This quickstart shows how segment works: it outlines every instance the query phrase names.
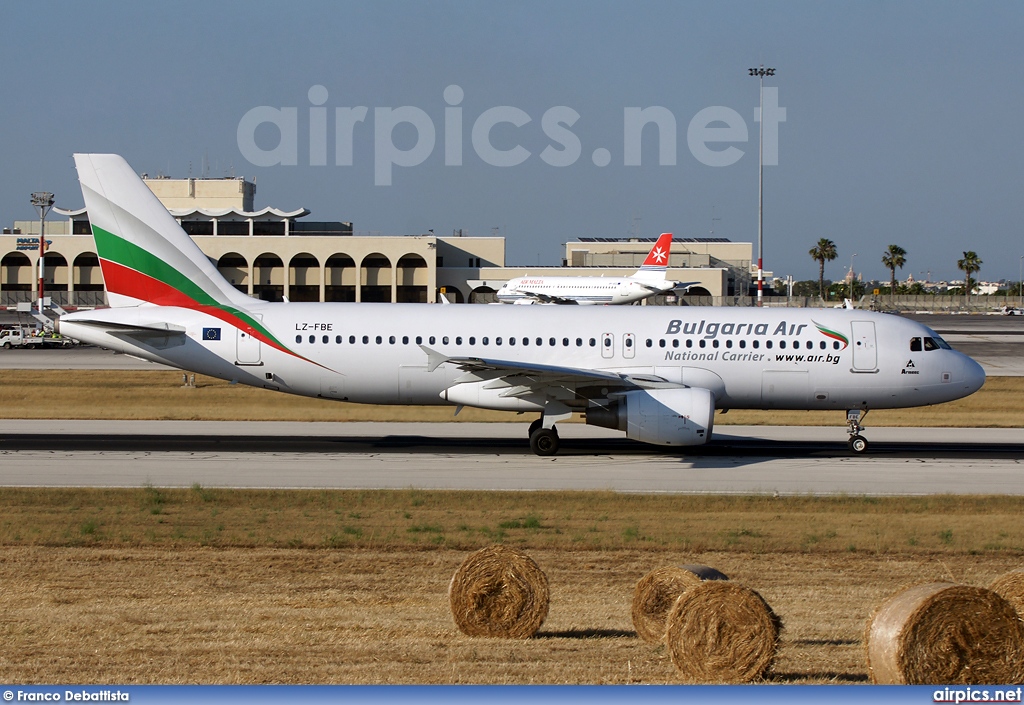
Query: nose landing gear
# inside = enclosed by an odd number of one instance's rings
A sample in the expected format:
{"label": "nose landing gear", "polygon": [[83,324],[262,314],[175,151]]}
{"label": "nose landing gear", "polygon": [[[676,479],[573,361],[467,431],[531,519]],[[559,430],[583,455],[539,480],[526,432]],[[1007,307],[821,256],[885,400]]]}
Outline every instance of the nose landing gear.
{"label": "nose landing gear", "polygon": [[869,444],[867,440],[860,434],[863,429],[861,422],[867,414],[867,410],[857,409],[852,409],[847,411],[847,418],[848,432],[850,436],[848,443],[851,451],[858,454],[863,454],[868,450]]}

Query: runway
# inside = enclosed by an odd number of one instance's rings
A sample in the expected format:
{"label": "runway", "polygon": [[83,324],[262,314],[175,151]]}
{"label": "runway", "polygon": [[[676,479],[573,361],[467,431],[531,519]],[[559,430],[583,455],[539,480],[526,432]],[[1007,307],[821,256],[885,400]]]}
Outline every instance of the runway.
{"label": "runway", "polygon": [[[526,424],[275,423],[131,421],[0,421],[0,486],[102,487],[187,486],[270,488],[537,490],[607,490],[623,492],[901,495],[932,494],[1024,494],[1024,433],[1019,429],[920,429],[868,428],[869,454],[857,457],[848,451],[844,427],[747,427],[719,425],[709,445],[672,451],[630,441],[613,431],[576,424],[559,425],[563,449],[554,458],[538,458],[528,450]],[[983,364],[988,375],[1024,376],[1024,317],[911,315]],[[169,369],[90,346],[65,350],[0,350],[0,369]]]}
{"label": "runway", "polygon": [[552,459],[533,456],[526,442],[526,424],[311,423],[36,421],[0,421],[0,486],[97,487],[188,487],[196,483],[206,487],[269,488],[522,490],[602,490],[644,493],[686,493],[910,495],[931,494],[1024,494],[1024,436],[1019,429],[868,429],[872,446],[868,455],[856,456],[847,451],[843,427],[768,427],[720,426],[707,446],[672,451],[626,440],[614,432],[578,424],[560,425],[563,451]]}

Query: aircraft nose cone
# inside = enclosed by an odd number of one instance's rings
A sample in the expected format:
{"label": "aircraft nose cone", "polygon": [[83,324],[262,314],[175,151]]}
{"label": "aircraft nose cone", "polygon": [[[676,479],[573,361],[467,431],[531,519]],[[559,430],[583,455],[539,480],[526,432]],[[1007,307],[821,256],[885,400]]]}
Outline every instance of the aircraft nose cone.
{"label": "aircraft nose cone", "polygon": [[965,382],[970,391],[967,393],[973,393],[979,390],[983,385],[986,379],[986,375],[981,365],[972,358],[965,356],[964,364]]}

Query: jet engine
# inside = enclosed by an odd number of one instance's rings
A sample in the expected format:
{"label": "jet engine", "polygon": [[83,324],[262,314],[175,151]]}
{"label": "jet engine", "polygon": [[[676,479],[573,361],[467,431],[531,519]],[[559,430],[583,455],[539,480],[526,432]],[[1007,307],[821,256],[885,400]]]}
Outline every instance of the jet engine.
{"label": "jet engine", "polygon": [[624,431],[630,439],[652,444],[671,446],[703,445],[711,436],[714,421],[715,399],[712,391],[702,388],[675,388],[628,391],[617,396],[617,400],[606,408],[591,408],[586,411],[586,423]]}

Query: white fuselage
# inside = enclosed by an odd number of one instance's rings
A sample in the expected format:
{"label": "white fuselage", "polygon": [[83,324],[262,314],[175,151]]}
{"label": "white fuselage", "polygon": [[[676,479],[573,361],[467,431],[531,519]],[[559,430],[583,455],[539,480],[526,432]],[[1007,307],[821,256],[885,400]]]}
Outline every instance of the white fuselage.
{"label": "white fuselage", "polygon": [[582,305],[615,305],[632,303],[672,289],[676,282],[655,279],[642,281],[631,277],[552,277],[536,276],[511,279],[498,290],[496,297],[501,303],[524,303],[541,302],[548,297]]}
{"label": "white fuselage", "polygon": [[[274,348],[201,311],[150,305],[67,314],[59,322],[60,333],[89,343],[221,379],[307,396],[376,404],[441,404],[444,391],[458,386],[463,373],[446,363],[430,369],[426,347],[442,355],[658,376],[669,382],[712,390],[717,408],[794,409],[860,409],[922,406],[961,398],[979,389],[985,379],[981,367],[969,357],[948,348],[929,349],[911,341],[939,337],[923,325],[895,316],[845,309],[759,309],[687,307],[596,308],[399,304],[255,303],[248,309],[288,350]],[[75,319],[139,325],[166,324],[183,328],[186,334],[142,337],[78,323]],[[579,411],[601,395],[599,388],[575,406]],[[511,409],[502,401],[481,401],[480,406]],[[204,340],[204,329],[218,329],[219,340]]]}

